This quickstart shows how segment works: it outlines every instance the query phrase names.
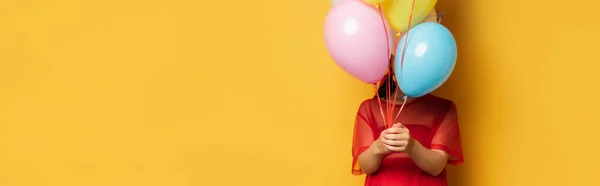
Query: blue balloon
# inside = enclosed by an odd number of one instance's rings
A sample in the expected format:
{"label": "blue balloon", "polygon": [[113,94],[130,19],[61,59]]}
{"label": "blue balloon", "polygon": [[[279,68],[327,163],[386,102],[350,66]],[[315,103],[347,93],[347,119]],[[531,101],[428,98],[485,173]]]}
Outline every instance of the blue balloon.
{"label": "blue balloon", "polygon": [[412,97],[420,97],[430,93],[441,86],[450,76],[455,66],[457,57],[457,47],[456,42],[451,32],[445,27],[440,24],[431,22],[425,22],[417,25],[409,30],[408,37],[408,41],[402,63],[402,52],[407,35],[405,34],[401,39],[397,48],[395,59],[394,69],[400,90],[407,96]]}

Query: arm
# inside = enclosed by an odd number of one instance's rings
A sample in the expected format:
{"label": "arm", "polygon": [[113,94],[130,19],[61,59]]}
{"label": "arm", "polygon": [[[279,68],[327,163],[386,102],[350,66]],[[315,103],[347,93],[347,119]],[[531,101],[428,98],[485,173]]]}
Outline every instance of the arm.
{"label": "arm", "polygon": [[431,150],[424,146],[419,142],[410,136],[410,131],[406,127],[401,124],[396,124],[390,129],[390,134],[386,135],[383,140],[384,144],[388,144],[393,145],[389,148],[393,151],[402,152],[406,152],[416,165],[423,171],[433,176],[437,176],[443,171],[445,167],[449,157],[447,153],[443,151],[437,150]]}
{"label": "arm", "polygon": [[386,130],[381,133],[379,138],[373,142],[369,148],[359,155],[358,161],[361,166],[361,169],[363,173],[368,174],[372,174],[376,172],[379,168],[381,164],[381,162],[385,155],[390,153],[391,151],[387,148],[391,148],[381,140],[386,133],[388,131]]}
{"label": "arm", "polygon": [[384,155],[379,149],[378,151],[375,144],[379,141],[375,141],[367,150],[360,154],[358,158],[358,162],[363,173],[368,174],[372,174],[376,172],[379,168],[381,164],[381,161]]}
{"label": "arm", "polygon": [[379,169],[383,157],[389,152],[381,140],[381,134],[378,135],[374,134],[375,123],[371,119],[371,111],[367,102],[363,102],[360,107],[356,117],[352,151],[353,149],[353,167],[352,171],[354,175],[369,174],[375,173]]}
{"label": "arm", "polygon": [[429,174],[434,176],[438,176],[444,169],[447,163],[449,156],[446,152],[439,150],[432,150],[425,147],[416,140],[411,139],[412,143],[412,147],[407,152],[413,161],[420,169]]}
{"label": "arm", "polygon": [[409,151],[407,152],[414,162],[424,171],[434,176],[438,176],[444,169],[447,164],[460,164],[463,162],[462,149],[456,109],[456,105],[451,104],[449,109],[443,118],[436,131],[430,148],[425,147],[416,140],[412,139],[410,143],[412,147],[409,147]]}

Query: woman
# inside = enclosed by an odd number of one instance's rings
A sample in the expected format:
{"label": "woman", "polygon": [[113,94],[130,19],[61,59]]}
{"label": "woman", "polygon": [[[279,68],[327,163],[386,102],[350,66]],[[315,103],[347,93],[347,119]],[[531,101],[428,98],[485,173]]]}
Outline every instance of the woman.
{"label": "woman", "polygon": [[[387,104],[396,104],[392,117],[396,116],[403,101],[404,96],[398,88],[394,80],[391,82],[385,82],[378,91],[379,97],[366,100],[361,104],[356,117],[353,145],[353,167],[352,172],[356,175],[367,174],[365,186],[442,186],[447,185],[445,168],[447,164],[459,164],[463,163],[462,149],[458,124],[456,108],[453,102],[431,95],[408,99],[400,115],[393,121],[394,126],[387,128],[384,123],[383,114],[380,108],[385,108]],[[395,93],[398,100],[385,100],[388,84],[393,98]]]}

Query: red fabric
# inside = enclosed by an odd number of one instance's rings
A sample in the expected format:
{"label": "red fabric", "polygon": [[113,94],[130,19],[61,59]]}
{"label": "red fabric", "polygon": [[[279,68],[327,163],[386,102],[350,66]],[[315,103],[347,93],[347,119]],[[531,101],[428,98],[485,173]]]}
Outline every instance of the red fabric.
{"label": "red fabric", "polygon": [[[447,152],[450,156],[448,164],[459,164],[463,163],[462,149],[455,105],[450,101],[429,94],[407,104],[401,114],[393,123],[399,122],[406,126],[410,131],[412,137],[426,147]],[[384,158],[380,167],[376,173],[367,176],[365,182],[365,186],[390,186],[394,185],[413,186],[443,186],[447,185],[445,169],[439,176],[432,176],[424,172],[404,153],[392,153]],[[353,157],[352,168],[352,173],[356,175],[363,174],[357,161],[359,155],[367,149],[378,138],[380,133],[385,130],[384,121],[377,102],[377,98],[364,101],[361,105],[356,117],[352,153]],[[395,116],[400,106],[396,106],[392,116]],[[382,105],[387,103],[382,100]]]}

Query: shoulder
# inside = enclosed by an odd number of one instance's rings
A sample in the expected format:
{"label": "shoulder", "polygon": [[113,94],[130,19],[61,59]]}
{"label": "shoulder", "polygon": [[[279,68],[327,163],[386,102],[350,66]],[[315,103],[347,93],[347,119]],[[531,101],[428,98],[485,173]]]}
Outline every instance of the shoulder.
{"label": "shoulder", "polygon": [[378,108],[377,103],[378,105],[378,99],[374,98],[369,98],[371,99],[367,99],[361,102],[359,108],[358,106],[357,114],[365,116],[369,116],[372,111],[373,108]]}

